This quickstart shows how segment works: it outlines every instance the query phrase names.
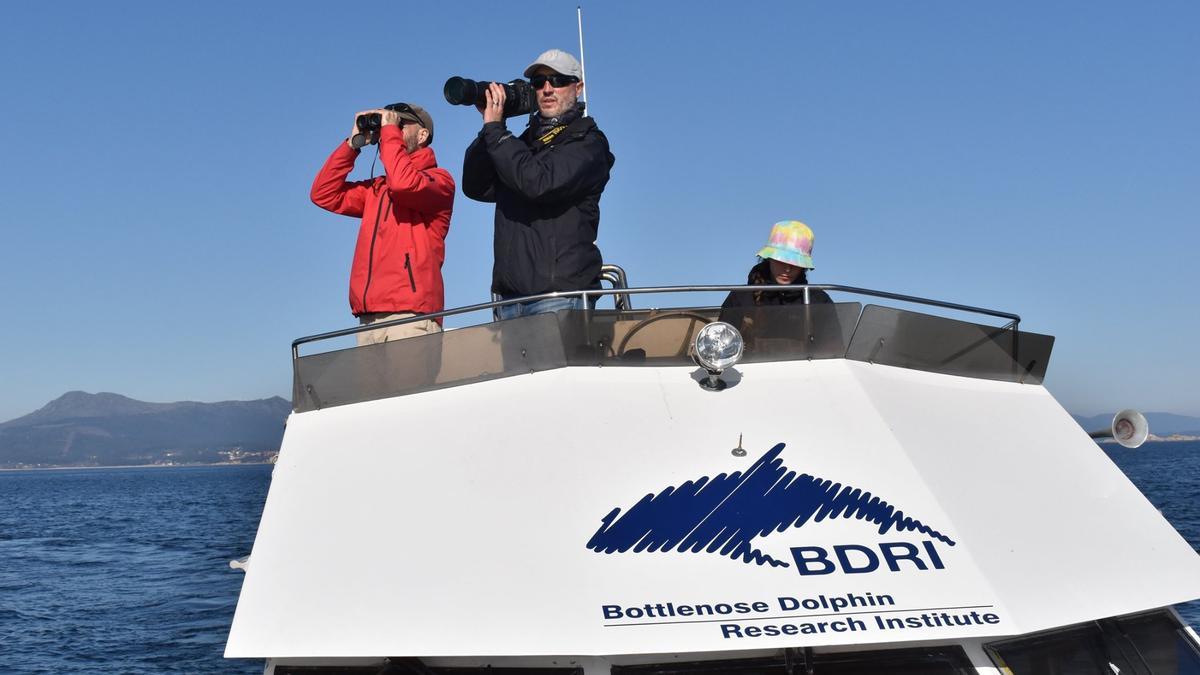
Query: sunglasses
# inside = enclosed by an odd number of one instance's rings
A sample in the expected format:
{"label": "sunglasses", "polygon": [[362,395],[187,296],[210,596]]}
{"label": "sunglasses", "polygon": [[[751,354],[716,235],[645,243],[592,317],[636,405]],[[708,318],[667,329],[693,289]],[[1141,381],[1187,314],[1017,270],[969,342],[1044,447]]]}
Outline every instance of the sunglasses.
{"label": "sunglasses", "polygon": [[529,83],[534,89],[539,90],[543,88],[547,81],[550,82],[551,86],[557,88],[561,88],[580,81],[578,77],[568,75],[556,74],[550,75],[537,75],[530,77]]}
{"label": "sunglasses", "polygon": [[411,115],[412,119],[406,118],[401,118],[401,124],[416,124],[424,128],[424,123],[420,121],[420,117],[416,113],[409,104],[401,102],[392,104],[385,106],[385,109],[392,110],[398,113]]}

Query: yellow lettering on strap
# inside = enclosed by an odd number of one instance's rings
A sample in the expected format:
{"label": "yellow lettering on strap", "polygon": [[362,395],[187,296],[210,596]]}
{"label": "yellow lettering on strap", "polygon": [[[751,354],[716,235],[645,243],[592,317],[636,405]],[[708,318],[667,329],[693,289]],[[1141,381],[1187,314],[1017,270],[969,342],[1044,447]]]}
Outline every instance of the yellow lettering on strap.
{"label": "yellow lettering on strap", "polygon": [[543,145],[547,144],[567,127],[567,125],[560,125],[553,128],[538,139]]}

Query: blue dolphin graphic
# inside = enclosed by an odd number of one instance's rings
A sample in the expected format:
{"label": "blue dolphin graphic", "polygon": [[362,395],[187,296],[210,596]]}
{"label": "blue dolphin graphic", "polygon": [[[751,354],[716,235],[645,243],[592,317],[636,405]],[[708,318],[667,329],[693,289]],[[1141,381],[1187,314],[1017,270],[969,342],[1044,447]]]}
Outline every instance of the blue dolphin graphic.
{"label": "blue dolphin graphic", "polygon": [[586,544],[589,549],[608,554],[627,551],[715,553],[748,563],[786,567],[791,566],[752,547],[753,538],[830,518],[854,518],[875,523],[881,535],[891,530],[920,532],[953,546],[954,541],[866,491],[786,469],[779,456],[786,444],[776,444],[745,471],[684,482],[680,487],[669,486],[656,495],[648,494],[618,519],[621,509],[616,507],[602,519],[602,525]]}

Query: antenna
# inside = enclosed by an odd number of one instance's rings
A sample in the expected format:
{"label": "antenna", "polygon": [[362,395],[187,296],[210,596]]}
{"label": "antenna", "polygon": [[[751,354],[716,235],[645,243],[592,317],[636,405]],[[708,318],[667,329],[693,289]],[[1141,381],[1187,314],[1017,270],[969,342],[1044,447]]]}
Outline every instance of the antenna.
{"label": "antenna", "polygon": [[577,6],[577,14],[579,41],[581,73],[585,85],[584,96],[584,104],[583,116],[589,116],[589,100],[588,92],[586,88],[587,82],[584,55],[584,49],[581,6]]}

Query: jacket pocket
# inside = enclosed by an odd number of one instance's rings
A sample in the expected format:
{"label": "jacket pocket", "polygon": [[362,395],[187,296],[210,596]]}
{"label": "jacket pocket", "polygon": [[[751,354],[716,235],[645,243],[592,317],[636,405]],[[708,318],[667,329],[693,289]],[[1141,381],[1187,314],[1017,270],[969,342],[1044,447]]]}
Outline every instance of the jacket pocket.
{"label": "jacket pocket", "polygon": [[414,274],[412,269],[411,254],[406,251],[405,258],[405,266],[410,284],[411,289],[415,294],[416,290]]}

